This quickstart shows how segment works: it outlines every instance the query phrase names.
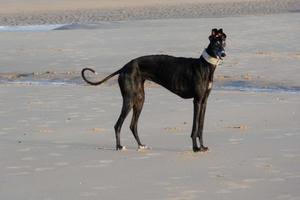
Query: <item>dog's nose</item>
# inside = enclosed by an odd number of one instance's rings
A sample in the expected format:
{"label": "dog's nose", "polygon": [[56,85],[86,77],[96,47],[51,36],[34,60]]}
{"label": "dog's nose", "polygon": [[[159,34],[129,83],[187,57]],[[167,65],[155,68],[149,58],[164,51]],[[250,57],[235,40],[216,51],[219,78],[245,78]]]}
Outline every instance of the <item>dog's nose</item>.
{"label": "dog's nose", "polygon": [[225,57],[226,55],[225,51],[224,53],[223,51],[221,54],[221,57]]}

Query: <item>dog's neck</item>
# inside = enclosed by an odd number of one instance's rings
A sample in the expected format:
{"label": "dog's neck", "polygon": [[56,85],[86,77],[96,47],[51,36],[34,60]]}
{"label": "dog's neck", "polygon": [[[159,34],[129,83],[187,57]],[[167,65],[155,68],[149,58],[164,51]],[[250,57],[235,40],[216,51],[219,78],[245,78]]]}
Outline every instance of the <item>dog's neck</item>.
{"label": "dog's neck", "polygon": [[219,58],[213,57],[215,56],[209,55],[211,54],[208,49],[204,49],[203,54],[202,52],[201,56],[204,60],[212,65],[216,66],[215,67],[219,65],[221,63],[221,59]]}

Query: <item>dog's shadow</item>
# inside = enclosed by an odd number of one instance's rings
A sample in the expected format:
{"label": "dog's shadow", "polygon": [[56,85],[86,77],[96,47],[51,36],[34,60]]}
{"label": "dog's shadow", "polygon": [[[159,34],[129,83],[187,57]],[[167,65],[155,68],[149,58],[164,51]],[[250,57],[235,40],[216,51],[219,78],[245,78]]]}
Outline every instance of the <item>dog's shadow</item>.
{"label": "dog's shadow", "polygon": [[139,149],[136,147],[130,146],[126,146],[126,148],[125,150],[121,150],[117,151],[115,147],[113,146],[98,146],[94,149],[102,151],[107,151],[120,152],[135,152],[152,153],[179,153],[186,152],[190,151],[193,152],[192,149],[187,149],[181,148],[183,149],[175,148],[169,148],[155,147],[151,147],[148,149]]}

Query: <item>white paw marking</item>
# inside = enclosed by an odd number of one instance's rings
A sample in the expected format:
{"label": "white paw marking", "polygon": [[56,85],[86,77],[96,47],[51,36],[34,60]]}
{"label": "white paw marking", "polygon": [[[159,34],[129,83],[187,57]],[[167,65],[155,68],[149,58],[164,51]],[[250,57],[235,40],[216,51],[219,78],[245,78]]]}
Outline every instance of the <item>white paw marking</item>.
{"label": "white paw marking", "polygon": [[145,145],[142,145],[138,147],[138,151],[147,150],[151,149],[149,147]]}

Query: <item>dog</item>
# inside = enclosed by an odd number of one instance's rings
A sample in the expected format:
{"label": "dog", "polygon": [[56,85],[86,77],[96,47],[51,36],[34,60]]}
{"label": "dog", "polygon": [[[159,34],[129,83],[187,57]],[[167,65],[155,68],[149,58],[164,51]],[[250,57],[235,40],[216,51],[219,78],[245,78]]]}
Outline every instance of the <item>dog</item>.
{"label": "dog", "polygon": [[[208,147],[204,146],[203,139],[203,130],[206,107],[208,97],[212,88],[214,71],[221,61],[226,55],[225,51],[226,41],[226,35],[222,29],[212,29],[209,39],[209,45],[203,52],[199,58],[193,58],[175,57],[167,55],[151,55],[139,57],[132,60],[120,69],[98,82],[93,82],[87,79],[85,75],[86,70],[95,73],[94,69],[84,68],[81,72],[82,77],[89,85],[99,85],[106,81],[112,77],[119,74],[118,81],[123,99],[123,103],[121,113],[114,127],[116,139],[116,150],[123,150],[126,148],[121,145],[120,136],[121,127],[128,113],[133,109],[133,113],[130,128],[137,143],[139,149],[149,148],[142,144],[139,138],[137,127],[139,117],[142,110],[145,97],[144,88],[144,84],[145,80],[150,80],[164,87],[173,93],[185,99],[193,98],[194,108],[192,132],[191,133],[193,152],[208,151]],[[199,139],[199,145],[198,147],[197,138]]]}

